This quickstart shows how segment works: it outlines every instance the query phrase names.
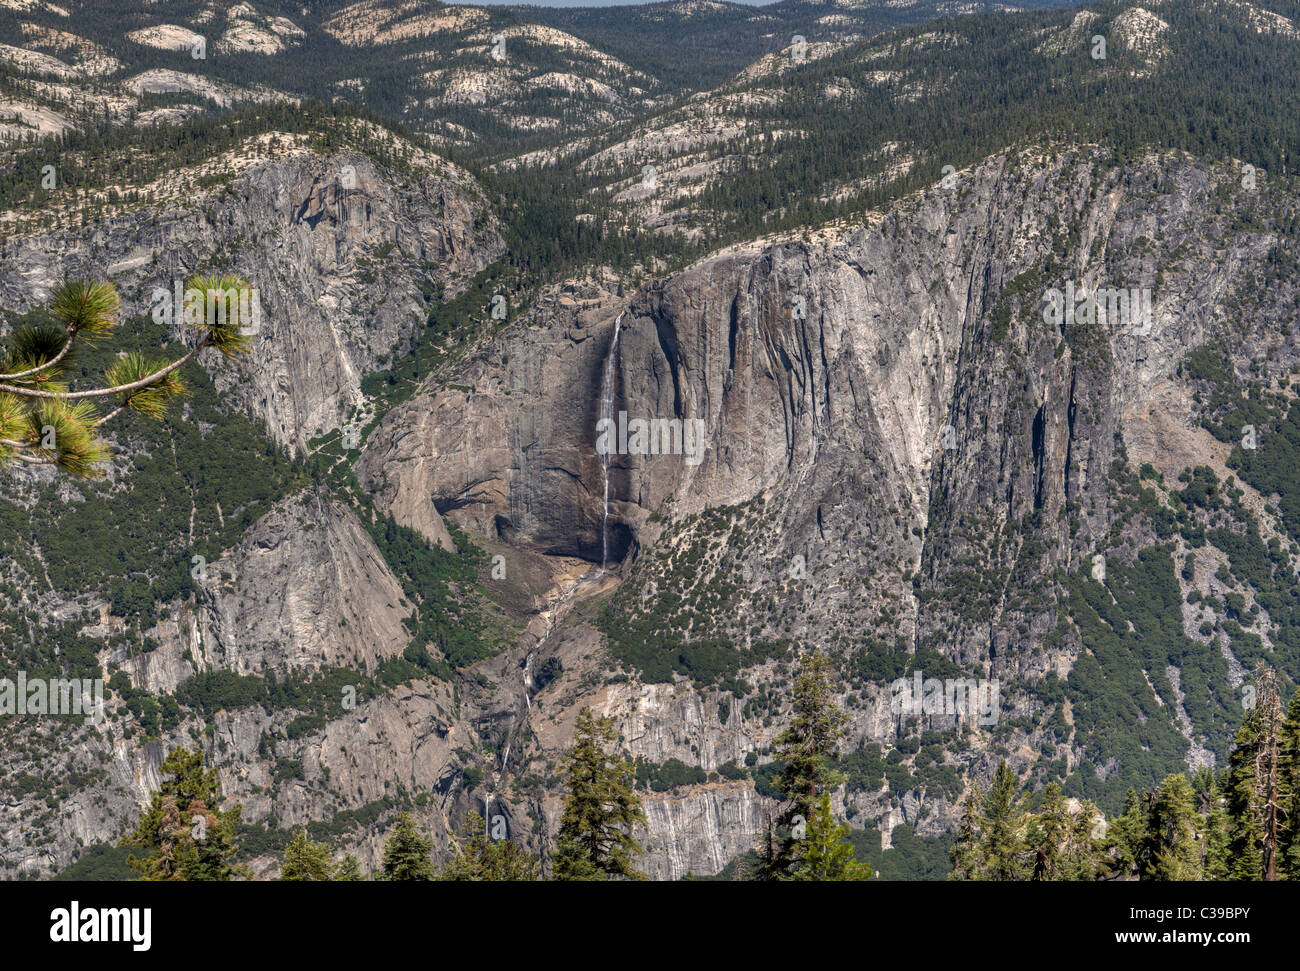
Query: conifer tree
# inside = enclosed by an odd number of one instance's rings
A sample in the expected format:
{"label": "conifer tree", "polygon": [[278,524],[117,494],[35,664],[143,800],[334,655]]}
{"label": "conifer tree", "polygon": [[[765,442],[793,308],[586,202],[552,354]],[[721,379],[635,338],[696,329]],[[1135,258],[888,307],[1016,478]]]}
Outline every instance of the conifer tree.
{"label": "conifer tree", "polygon": [[486,881],[509,882],[538,880],[539,862],[513,840],[488,838],[484,819],[475,812],[470,812],[455,842],[455,853],[452,860],[439,872],[438,879],[446,881]]}
{"label": "conifer tree", "polygon": [[281,868],[280,879],[284,881],[328,881],[332,879],[332,868],[330,849],[324,844],[314,842],[308,839],[305,829],[298,829],[286,847]]}
{"label": "conifer tree", "polygon": [[1073,827],[1059,784],[1053,781],[1044,789],[1040,811],[1029,821],[1026,841],[1033,858],[1031,879],[1037,881],[1047,881],[1071,878],[1063,870],[1068,858],[1067,844]]}
{"label": "conifer tree", "polygon": [[[54,288],[44,323],[19,327],[0,351],[0,467],[15,461],[33,465],[54,465],[72,475],[84,478],[100,477],[109,451],[99,436],[102,426],[128,409],[153,420],[163,418],[172,402],[188,392],[178,370],[209,347],[229,357],[247,350],[250,342],[246,329],[254,322],[242,320],[238,293],[249,285],[240,278],[233,277],[196,277],[188,283],[189,301],[185,319],[200,332],[194,348],[174,361],[157,360],[135,352],[119,355],[93,387],[74,387],[70,383],[79,372],[74,366],[78,349],[110,338],[117,325],[121,299],[112,283],[68,279]],[[94,403],[105,399],[116,406],[101,415]],[[236,294],[234,313],[228,313],[226,294]]]}
{"label": "conifer tree", "polygon": [[1020,831],[1021,816],[1018,807],[1017,791],[1018,787],[1017,778],[1004,759],[996,771],[992,785],[983,801],[981,824],[987,879],[1005,881],[1021,879],[1025,876],[1025,867],[1022,859],[1023,847]]}
{"label": "conifer tree", "polygon": [[1279,807],[1280,823],[1279,868],[1285,879],[1300,880],[1300,690],[1296,690],[1291,697],[1286,716],[1279,732]]}
{"label": "conifer tree", "polygon": [[1197,815],[1193,789],[1183,774],[1170,774],[1162,782],[1153,801],[1148,836],[1150,843],[1147,868],[1143,876],[1147,879],[1162,881],[1180,881],[1199,880],[1202,874]]}
{"label": "conifer tree", "polygon": [[223,811],[218,807],[221,801],[219,775],[216,768],[205,768],[203,751],[178,748],[169,753],[161,766],[162,786],[153,796],[150,806],[141,816],[135,831],[122,838],[119,845],[144,848],[150,851],[142,860],[130,855],[127,864],[145,880],[225,881],[246,873],[232,863],[237,850],[235,842],[242,811],[239,805]]}
{"label": "conifer tree", "polygon": [[801,823],[804,830],[815,808],[819,793],[828,792],[842,784],[845,776],[829,767],[848,717],[837,707],[829,678],[830,662],[824,655],[812,651],[801,657],[799,670],[793,685],[793,715],[790,723],[775,741],[775,756],[785,763],[775,782],[787,800],[772,829],[771,825],[760,848],[759,879],[785,879],[793,875],[800,865],[805,846],[798,834]]}
{"label": "conifer tree", "polygon": [[392,881],[428,881],[435,878],[431,856],[433,841],[419,833],[414,818],[408,813],[403,813],[398,816],[393,833],[385,843],[382,862],[384,879]]}
{"label": "conifer tree", "polygon": [[1027,823],[1025,841],[1032,854],[1032,879],[1038,881],[1074,881],[1096,878],[1101,867],[1092,831],[1099,813],[1091,803],[1083,802],[1075,813],[1071,811],[1058,783],[1053,781],[1044,788],[1040,809]]}
{"label": "conifer tree", "polygon": [[1221,881],[1230,879],[1229,832],[1229,822],[1220,784],[1213,771],[1207,768],[1201,768],[1193,779],[1193,788],[1196,796],[1198,813],[1201,817],[1201,828],[1204,835],[1201,860],[1203,879]]}
{"label": "conifer tree", "polygon": [[1233,748],[1229,757],[1229,770],[1227,788],[1224,794],[1229,824],[1229,870],[1231,879],[1253,881],[1262,878],[1261,851],[1263,843],[1262,820],[1256,782],[1256,765],[1259,746],[1260,722],[1258,707],[1253,707],[1247,710],[1241,726],[1235,736]]}
{"label": "conifer tree", "polygon": [[362,873],[359,862],[353,854],[347,854],[334,868],[330,879],[337,882],[348,882],[361,881],[365,879]]}
{"label": "conifer tree", "polygon": [[952,866],[951,878],[957,880],[974,880],[983,879],[985,871],[982,837],[979,826],[982,818],[980,809],[983,799],[982,791],[975,785],[968,794],[954,845],[950,855]]}
{"label": "conifer tree", "polygon": [[818,797],[807,825],[802,859],[791,878],[797,881],[857,881],[871,879],[873,872],[870,867],[856,861],[854,848],[849,840],[849,827],[837,821],[832,812],[830,794],[824,792]]}
{"label": "conifer tree", "polygon": [[[1038,812],[1026,813],[1018,808],[1016,778],[1004,762],[998,767],[991,790],[982,795],[976,790],[968,797],[950,856],[953,865],[952,880],[1024,879],[1045,880],[1136,879],[1158,881],[1261,879],[1265,871],[1267,805],[1270,788],[1277,794],[1278,876],[1289,877],[1293,837],[1287,826],[1294,787],[1293,739],[1300,728],[1300,702],[1293,700],[1284,721],[1278,704],[1274,705],[1276,782],[1272,788],[1257,781],[1268,768],[1268,760],[1259,755],[1270,729],[1260,727],[1269,703],[1248,709],[1233,750],[1230,767],[1218,777],[1210,768],[1199,769],[1191,779],[1181,773],[1168,774],[1154,791],[1142,796],[1130,787],[1121,813],[1108,823],[1103,837],[1096,832],[1101,813],[1086,800],[1074,812],[1055,781],[1045,787]],[[1260,678],[1260,697],[1269,696],[1267,676]]]}
{"label": "conifer tree", "polygon": [[1085,800],[1081,803],[1080,810],[1073,816],[1074,826],[1071,847],[1071,879],[1082,880],[1096,880],[1101,878],[1107,870],[1103,854],[1104,842],[1104,815],[1093,802]]}
{"label": "conifer tree", "polygon": [[1129,879],[1139,877],[1145,870],[1147,863],[1147,851],[1150,844],[1149,835],[1150,814],[1141,796],[1131,786],[1126,795],[1122,814],[1113,821],[1106,834],[1106,852],[1110,859],[1108,876],[1112,878]]}
{"label": "conifer tree", "polygon": [[350,853],[336,864],[332,862],[330,849],[326,844],[310,841],[305,829],[299,829],[286,847],[281,869],[280,879],[286,881],[327,881],[346,882],[362,880],[359,862]]}
{"label": "conifer tree", "polygon": [[1284,722],[1276,674],[1272,669],[1264,669],[1258,678],[1259,742],[1257,747],[1255,771],[1257,800],[1261,810],[1262,851],[1261,862],[1262,878],[1267,881],[1278,880],[1279,818],[1279,734]]}
{"label": "conifer tree", "polygon": [[599,880],[618,877],[640,880],[646,876],[634,868],[633,861],[644,851],[631,834],[634,826],[647,823],[639,800],[633,788],[634,772],[625,756],[607,754],[606,748],[617,742],[613,719],[597,717],[586,707],[578,715],[573,748],[563,764],[567,791],[552,871],[553,879],[566,881]]}

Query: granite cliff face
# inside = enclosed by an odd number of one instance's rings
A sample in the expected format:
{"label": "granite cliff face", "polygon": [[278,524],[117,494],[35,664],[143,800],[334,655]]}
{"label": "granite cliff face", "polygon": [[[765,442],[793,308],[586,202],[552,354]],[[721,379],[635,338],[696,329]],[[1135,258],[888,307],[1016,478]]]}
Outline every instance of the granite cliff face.
{"label": "granite cliff face", "polygon": [[[78,274],[112,279],[124,297],[123,315],[153,313],[156,288],[169,292],[197,273],[238,273],[258,291],[263,315],[253,350],[235,365],[213,363],[220,387],[231,401],[263,421],[274,440],[301,450],[316,435],[339,428],[361,401],[360,378],[405,354],[426,319],[430,287],[441,286],[452,295],[474,274],[500,255],[504,247],[475,182],[463,172],[432,155],[417,159],[413,175],[399,175],[354,152],[327,156],[262,139],[226,165],[224,188],[149,209],[126,211],[93,226],[5,239],[0,267],[0,299],[17,312],[42,304],[61,277]],[[185,324],[173,323],[176,338],[187,339]]]}
{"label": "granite cliff face", "polygon": [[[1171,477],[1215,454],[1180,370],[1186,351],[1221,335],[1232,303],[1280,243],[1276,232],[1241,233],[1231,228],[1242,212],[1277,200],[1236,189],[1237,172],[1177,156],[1150,157],[1116,169],[1099,150],[996,157],[862,225],[726,252],[620,300],[590,289],[552,295],[478,361],[389,415],[368,442],[359,468],[389,510],[415,527],[433,508],[466,529],[530,550],[601,560],[604,481],[595,445],[603,370],[618,330],[616,407],[633,417],[703,421],[708,448],[698,466],[676,453],[611,458],[610,549],[625,580],[621,595],[648,612],[669,595],[695,608],[667,617],[695,636],[722,631],[743,648],[780,636],[851,653],[864,643],[932,649],[964,677],[1000,679],[1005,719],[1029,720],[1000,739],[1015,761],[1047,751],[1073,765],[1083,750],[1034,726],[1042,703],[1013,685],[1070,671],[1081,646],[1076,638],[1049,637],[1058,619],[1050,578],[1087,569],[1096,555],[1130,558],[1153,536],[1116,536],[1111,461],[1150,462]],[[564,677],[535,697],[533,723],[542,756],[555,755],[538,713],[589,705],[616,718],[631,755],[655,763],[673,757],[708,771],[762,752],[773,734],[734,707],[720,720],[716,692],[699,684],[639,684],[634,665],[628,684],[583,690]],[[721,826],[712,847],[650,864],[666,877],[708,870],[720,844],[740,845],[756,814],[743,788],[709,786],[699,793],[713,808],[657,800],[652,827]],[[934,834],[955,821],[951,797],[919,791],[848,794],[849,802],[885,828],[906,821]],[[1151,317],[1120,318],[1104,304],[1093,322],[1053,323],[1047,293],[1067,286],[1082,292],[1123,287],[1152,293]],[[845,684],[852,720],[846,752],[865,741],[892,743],[900,729],[886,682],[869,678]],[[1267,297],[1234,356],[1284,376],[1296,360],[1274,296]],[[978,737],[952,763],[980,778],[997,762],[987,740]],[[779,691],[787,670],[770,664],[745,673],[750,685]],[[745,506],[743,517],[720,531],[699,514],[717,506]],[[395,500],[410,480],[428,497],[424,508]],[[703,535],[705,554],[683,567],[680,554]],[[698,591],[726,582],[722,608]]]}
{"label": "granite cliff face", "polygon": [[[1052,525],[1043,565],[1073,566],[1108,525],[1100,501],[1118,434],[1142,461],[1157,455],[1145,422],[1151,406],[1176,375],[1184,350],[1210,338],[1227,294],[1277,241],[1266,233],[1225,246],[1220,222],[1203,210],[1212,175],[1191,161],[1153,158],[1124,170],[1108,169],[1094,152],[997,158],[962,176],[957,188],[932,190],[864,226],[727,253],[643,289],[624,303],[593,291],[586,311],[556,300],[540,303],[517,330],[452,379],[391,413],[368,442],[359,470],[387,508],[416,529],[437,509],[467,527],[542,550],[599,560],[604,489],[602,464],[595,450],[601,373],[620,319],[616,403],[630,418],[702,419],[707,447],[698,466],[675,454],[612,456],[610,521],[617,557],[660,538],[663,516],[682,521],[710,507],[762,498],[780,528],[766,538],[765,557],[729,561],[755,593],[779,579],[798,555],[818,582],[798,589],[809,634],[873,623],[882,598],[898,598],[900,613],[889,625],[908,637],[946,622],[919,607],[902,575],[918,572],[923,586],[937,587],[963,556],[962,518],[982,511],[995,531],[1037,510]],[[1078,288],[1118,285],[1155,290],[1150,332],[1140,334],[1112,321],[1067,333],[1044,322],[1042,293],[1066,279]],[[979,664],[996,659],[997,637],[983,623],[964,633],[957,656]],[[1043,279],[1012,308],[1005,295],[1063,245],[1060,280]],[[1085,531],[1067,536],[1065,509],[1083,503]],[[1078,221],[1077,238],[1065,240],[1058,226]],[[429,499],[422,505],[410,499],[411,482]],[[1177,266],[1167,265],[1167,253],[1189,253]]]}
{"label": "granite cliff face", "polygon": [[204,665],[241,674],[272,671],[279,674],[309,672],[325,667],[346,667],[371,673],[381,660],[400,653],[410,639],[402,623],[412,608],[373,542],[350,509],[323,497],[306,497],[277,508],[249,531],[239,548],[212,565],[203,585],[202,605],[195,609],[196,656]]}
{"label": "granite cliff face", "polygon": [[[521,319],[461,367],[428,377],[416,395],[387,414],[366,440],[355,473],[382,513],[448,547],[447,521],[506,565],[494,588],[521,632],[515,645],[445,680],[419,680],[372,696],[320,725],[284,732],[296,714],[251,707],[212,714],[205,745],[246,818],[285,827],[357,814],[341,841],[374,866],[384,834],[373,807],[405,796],[439,843],[467,810],[491,806],[530,847],[542,850],[561,813],[555,770],[582,706],[614,717],[630,756],[656,766],[676,759],[707,777],[646,794],[645,871],[660,879],[715,872],[751,846],[771,805],[748,778],[720,769],[765,763],[788,710],[789,657],[771,644],[818,646],[844,659],[845,756],[869,742],[894,747],[905,726],[871,657],[921,651],[947,675],[1000,680],[1003,727],[962,736],[950,714],[925,716],[954,775],[984,780],[1001,756],[1025,767],[1041,756],[1076,764],[1086,755],[1074,733],[1048,731],[1044,702],[1026,686],[1049,672],[1065,676],[1081,654],[1078,637],[1058,634],[1054,578],[1083,571],[1096,555],[1130,561],[1152,536],[1117,535],[1112,461],[1149,462],[1167,476],[1225,458],[1198,422],[1184,355],[1223,334],[1243,292],[1284,240],[1276,227],[1240,228],[1257,205],[1293,212],[1295,201],[1236,189],[1236,171],[1170,155],[1115,166],[1100,149],[998,156],[861,223],[731,249],[621,298],[586,282],[545,292]],[[416,263],[453,285],[499,252],[499,238],[479,224],[473,190],[431,178],[397,189],[357,158],[357,190],[338,189],[335,159],[294,158],[250,168],[212,217],[193,212],[167,223],[116,221],[78,250],[67,235],[9,243],[0,297],[35,303],[63,269],[105,264],[145,291],[157,273],[196,269],[224,241],[247,236],[258,248],[232,258],[263,291],[271,322],[246,370],[219,376],[279,442],[298,444],[347,417],[362,374],[403,349],[422,313]],[[336,665],[369,672],[407,647],[412,606],[355,512],[326,495],[303,494],[266,514],[152,633],[159,646],[148,654],[115,657],[136,688],[171,692],[196,670],[303,676]],[[10,866],[57,870],[82,845],[117,838],[146,798],[166,746],[86,730],[61,761],[66,772],[106,772],[106,782],[71,793],[60,816],[32,829],[29,797],[0,806],[0,845]],[[903,822],[935,835],[952,825],[961,788],[933,781],[846,788],[835,805],[885,832]],[[630,418],[703,423],[703,455],[615,453],[607,467],[595,447],[607,370],[615,408]],[[1296,367],[1294,342],[1282,325],[1290,284],[1255,297],[1231,358],[1276,378]],[[655,676],[628,638],[652,627],[674,651],[714,636],[751,653],[728,677]],[[1054,324],[1044,310],[1048,289],[1149,288],[1152,318]],[[358,267],[389,243],[397,257],[367,284]],[[179,741],[204,726],[192,718],[169,737]]]}
{"label": "granite cliff face", "polygon": [[[15,313],[43,304],[60,278],[81,275],[111,279],[123,297],[122,316],[152,313],[153,291],[202,272],[236,272],[260,291],[263,319],[252,352],[233,362],[204,357],[227,404],[261,421],[272,439],[303,452],[309,438],[340,426],[360,403],[360,378],[405,353],[422,326],[434,288],[451,295],[502,251],[501,240],[476,184],[463,172],[433,156],[408,155],[402,175],[354,152],[323,156],[286,140],[259,142],[224,160],[224,188],[184,196],[161,186],[155,209],[127,206],[92,227],[7,235],[0,244],[0,299]],[[411,605],[353,510],[320,493],[291,496],[263,518],[220,560],[196,568],[197,597],[165,606],[162,619],[144,634],[153,649],[99,651],[103,670],[125,672],[132,689],[166,696],[203,671],[308,678],[323,668],[347,667],[363,674],[406,648]],[[85,846],[115,841],[131,824],[157,778],[166,747],[158,741],[145,745],[118,730],[80,728],[70,744],[19,746],[5,765],[10,778],[59,778],[64,798],[58,818],[36,809],[41,799],[19,787],[6,800],[1,827],[6,865],[33,872],[60,870]],[[214,713],[209,724],[227,792],[244,800],[255,820],[273,812],[296,813],[252,794],[271,781],[277,755],[262,742],[266,731],[283,729],[296,714],[245,709]],[[370,743],[333,756],[350,766],[335,777],[348,788],[343,804],[286,787],[284,796],[312,819],[374,801],[401,784],[380,765],[401,761],[416,773],[421,759],[391,749],[367,763]],[[41,594],[41,612],[58,619],[92,608],[86,636],[112,638],[126,631],[101,603],[64,603]],[[19,472],[8,495],[27,504],[46,474]],[[351,726],[362,737],[369,718],[364,697]],[[171,745],[182,744],[201,723],[168,735]],[[406,742],[424,728],[395,731]],[[308,771],[320,772],[321,758],[307,758]],[[182,324],[174,325],[176,338],[191,339]]]}

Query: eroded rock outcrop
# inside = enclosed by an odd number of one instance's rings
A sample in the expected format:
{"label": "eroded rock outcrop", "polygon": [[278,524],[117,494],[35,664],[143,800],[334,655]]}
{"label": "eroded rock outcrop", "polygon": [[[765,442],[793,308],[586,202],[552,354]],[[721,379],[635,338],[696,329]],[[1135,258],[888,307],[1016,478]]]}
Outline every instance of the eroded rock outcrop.
{"label": "eroded rock outcrop", "polygon": [[372,672],[381,661],[400,653],[411,638],[403,622],[413,608],[373,541],[350,509],[325,496],[307,495],[281,504],[245,535],[238,548],[209,566],[197,615],[194,654],[203,666],[240,673],[309,673],[329,666]]}
{"label": "eroded rock outcrop", "polygon": [[[301,450],[312,437],[341,426],[360,399],[360,378],[406,353],[427,316],[427,285],[442,283],[450,294],[502,252],[502,243],[475,183],[446,162],[415,178],[399,177],[363,156],[349,153],[324,157],[302,150],[246,165],[224,190],[159,211],[143,210],[115,216],[90,228],[5,240],[0,268],[0,299],[14,312],[42,304],[61,277],[82,275],[115,281],[124,298],[123,315],[153,313],[156,288],[169,292],[196,273],[218,270],[242,275],[259,292],[262,318],[251,352],[229,364],[210,352],[201,360],[214,371],[226,398],[264,422],[273,439]],[[172,325],[176,339],[192,339],[183,322]]]}

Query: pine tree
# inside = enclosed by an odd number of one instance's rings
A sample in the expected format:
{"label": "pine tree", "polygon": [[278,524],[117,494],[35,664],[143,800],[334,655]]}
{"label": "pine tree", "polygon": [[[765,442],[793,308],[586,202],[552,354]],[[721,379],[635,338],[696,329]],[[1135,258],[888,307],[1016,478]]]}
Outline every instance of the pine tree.
{"label": "pine tree", "polygon": [[1103,855],[1104,833],[1098,833],[1099,826],[1104,829],[1104,815],[1093,802],[1085,800],[1080,803],[1080,809],[1072,815],[1073,831],[1070,838],[1068,880],[1099,880],[1107,869]]}
{"label": "pine tree", "polygon": [[1254,706],[1248,710],[1234,739],[1234,745],[1229,757],[1229,776],[1225,794],[1229,831],[1230,879],[1253,881],[1262,878],[1261,849],[1263,842],[1262,819],[1256,785],[1256,765],[1259,746],[1260,719],[1258,709]]}
{"label": "pine tree", "polygon": [[[68,279],[54,288],[45,324],[19,327],[8,338],[8,345],[0,355],[0,467],[15,461],[33,465],[53,465],[72,475],[84,478],[100,477],[109,452],[100,437],[100,427],[127,410],[152,419],[164,418],[172,402],[188,393],[178,370],[209,347],[229,357],[246,351],[250,343],[239,315],[238,298],[233,316],[226,317],[227,301],[193,300],[193,323],[203,332],[193,349],[175,361],[156,360],[136,352],[119,355],[97,386],[74,388],[68,383],[81,372],[73,366],[78,348],[112,337],[122,300],[113,284]],[[188,283],[187,291],[238,293],[249,286],[237,277],[195,278]],[[116,406],[101,416],[94,403],[106,399]]]}
{"label": "pine tree", "polygon": [[1199,880],[1202,874],[1197,817],[1193,789],[1183,774],[1170,774],[1163,780],[1153,803],[1148,836],[1150,841],[1149,861],[1144,875],[1146,879],[1161,881],[1180,881]]}
{"label": "pine tree", "polygon": [[787,801],[760,849],[759,879],[788,879],[799,866],[806,845],[797,835],[800,823],[805,827],[815,808],[819,793],[828,792],[843,783],[845,776],[829,767],[847,718],[835,702],[829,676],[831,665],[824,655],[814,652],[803,655],[793,687],[793,715],[790,723],[775,741],[775,756],[785,763],[775,782]]}
{"label": "pine tree", "polygon": [[365,879],[360,868],[359,861],[352,854],[347,854],[334,868],[331,875],[332,880],[338,882],[353,882]]}
{"label": "pine tree", "polygon": [[227,881],[244,872],[232,863],[236,850],[235,840],[242,812],[240,805],[224,811],[217,808],[221,802],[219,775],[215,768],[205,769],[203,751],[182,749],[171,751],[160,767],[164,785],[154,795],[150,806],[141,816],[136,830],[121,839],[120,845],[147,848],[150,852],[143,860],[130,856],[127,864],[145,880]]}
{"label": "pine tree", "polygon": [[1021,879],[1026,874],[1022,860],[1023,846],[1019,830],[1021,821],[1017,797],[1018,780],[1004,759],[996,770],[992,786],[984,799],[981,823],[987,878],[992,880],[1005,881]]}
{"label": "pine tree", "polygon": [[393,833],[385,843],[383,854],[383,869],[384,879],[392,881],[428,881],[435,878],[431,856],[432,850],[432,840],[420,834],[410,813],[403,813],[398,816]]}
{"label": "pine tree", "polygon": [[455,842],[455,856],[439,873],[438,879],[446,881],[533,881],[538,879],[539,862],[516,843],[508,839],[491,839],[485,833],[485,820],[475,812],[470,812]]}
{"label": "pine tree", "polygon": [[1129,879],[1140,876],[1146,867],[1149,842],[1149,812],[1141,797],[1131,786],[1126,795],[1123,811],[1109,827],[1106,836],[1106,852],[1110,859],[1109,876],[1114,878]]}
{"label": "pine tree", "polygon": [[604,749],[618,741],[613,719],[597,717],[586,707],[578,715],[573,749],[563,763],[567,790],[552,871],[554,879],[567,881],[604,879],[619,877],[641,880],[646,876],[634,868],[633,860],[644,851],[632,836],[632,827],[647,822],[633,786],[634,775],[630,763],[621,755],[607,755]]}
{"label": "pine tree", "polygon": [[325,844],[312,842],[304,829],[299,829],[286,847],[281,868],[280,879],[284,881],[328,881],[332,879],[333,870],[329,848]]}
{"label": "pine tree", "polygon": [[1279,867],[1284,877],[1294,880],[1300,879],[1300,689],[1291,696],[1286,716],[1279,732],[1279,804],[1280,826]]}
{"label": "pine tree", "polygon": [[978,787],[973,787],[967,798],[950,858],[952,865],[951,879],[960,880],[982,880],[986,871],[980,827],[981,817],[980,807],[983,800],[983,795]]}
{"label": "pine tree", "polygon": [[1263,879],[1267,881],[1278,880],[1279,820],[1279,735],[1283,722],[1283,718],[1276,674],[1272,669],[1265,669],[1259,676],[1258,700],[1260,737],[1256,757],[1256,794],[1261,810],[1262,850],[1261,867]]}
{"label": "pine tree", "polygon": [[1044,788],[1040,810],[1029,819],[1026,826],[1025,842],[1032,855],[1032,881],[1074,881],[1094,878],[1100,869],[1092,833],[1098,813],[1091,803],[1081,803],[1077,812],[1072,812],[1059,784],[1053,781]]}
{"label": "pine tree", "polygon": [[837,822],[832,812],[829,793],[822,793],[816,803],[807,825],[802,860],[790,879],[798,881],[857,881],[870,879],[873,874],[870,867],[856,861],[854,848],[849,840],[849,826]]}
{"label": "pine tree", "polygon": [[1197,802],[1197,810],[1202,819],[1201,827],[1204,834],[1202,856],[1202,871],[1204,879],[1221,881],[1230,879],[1229,824],[1225,802],[1221,794],[1220,785],[1213,771],[1208,768],[1201,768],[1192,780]]}

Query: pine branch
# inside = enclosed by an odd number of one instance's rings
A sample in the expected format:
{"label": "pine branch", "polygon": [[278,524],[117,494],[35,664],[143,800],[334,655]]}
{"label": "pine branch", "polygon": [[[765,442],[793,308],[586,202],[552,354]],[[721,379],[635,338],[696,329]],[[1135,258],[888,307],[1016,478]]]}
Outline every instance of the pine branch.
{"label": "pine branch", "polygon": [[71,351],[75,340],[76,332],[71,331],[61,350],[49,361],[24,371],[14,373],[0,374],[0,381],[17,380],[31,376],[57,366]]}
{"label": "pine branch", "polygon": [[0,390],[23,397],[45,399],[74,400],[106,397],[118,394],[125,394],[145,388],[157,383],[193,359],[204,349],[212,344],[212,337],[204,337],[192,351],[151,375],[137,381],[118,386],[74,392],[47,392],[21,388],[0,383]]}

